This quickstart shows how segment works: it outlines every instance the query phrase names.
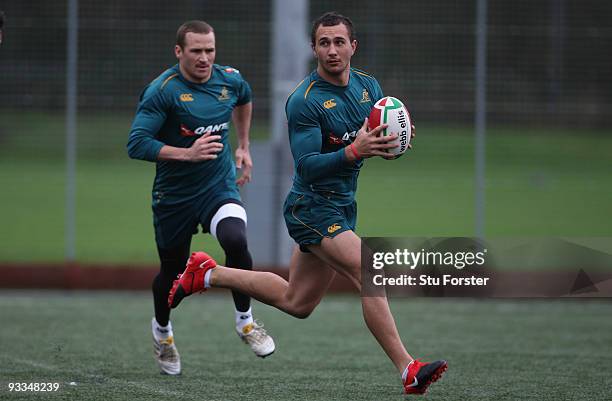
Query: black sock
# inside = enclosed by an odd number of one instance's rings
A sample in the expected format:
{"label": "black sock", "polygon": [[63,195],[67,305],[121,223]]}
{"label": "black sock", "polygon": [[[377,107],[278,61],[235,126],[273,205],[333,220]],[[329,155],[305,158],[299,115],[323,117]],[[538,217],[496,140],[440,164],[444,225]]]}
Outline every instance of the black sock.
{"label": "black sock", "polygon": [[[225,266],[247,270],[252,270],[252,259],[247,247],[246,232],[246,224],[242,219],[235,217],[228,217],[223,219],[217,224],[216,233],[217,238],[225,253],[226,257]],[[232,291],[235,306],[237,311],[244,312],[249,311],[250,305],[250,297],[242,293],[236,291]]]}
{"label": "black sock", "polygon": [[189,257],[190,241],[189,241],[174,248],[164,249],[158,247],[158,251],[161,263],[160,271],[153,281],[152,287],[154,302],[155,317],[159,325],[164,326],[168,324],[170,313],[170,309],[168,306],[168,296],[174,280],[177,278],[177,275],[183,272]]}

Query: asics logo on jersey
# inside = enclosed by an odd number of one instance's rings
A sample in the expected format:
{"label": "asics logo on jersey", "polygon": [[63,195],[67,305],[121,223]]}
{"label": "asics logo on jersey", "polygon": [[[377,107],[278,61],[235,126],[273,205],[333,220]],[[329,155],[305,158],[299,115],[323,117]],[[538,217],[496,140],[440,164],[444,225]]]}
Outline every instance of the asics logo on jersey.
{"label": "asics logo on jersey", "polygon": [[330,109],[336,106],[336,103],[334,101],[335,99],[331,98],[333,99],[325,100],[327,101],[323,102],[323,106],[327,109]]}
{"label": "asics logo on jersey", "polygon": [[332,234],[333,233],[342,228],[341,227],[339,224],[336,223],[328,227],[328,233]]}
{"label": "asics logo on jersey", "polygon": [[184,93],[180,95],[180,100],[183,102],[190,102],[194,101],[193,96],[192,94],[188,93]]}
{"label": "asics logo on jersey", "polygon": [[188,137],[205,135],[203,134],[207,133],[214,133],[222,131],[227,130],[229,126],[229,121],[224,123],[211,125],[199,127],[192,131],[183,124],[181,124],[180,128],[180,132],[181,136]]}

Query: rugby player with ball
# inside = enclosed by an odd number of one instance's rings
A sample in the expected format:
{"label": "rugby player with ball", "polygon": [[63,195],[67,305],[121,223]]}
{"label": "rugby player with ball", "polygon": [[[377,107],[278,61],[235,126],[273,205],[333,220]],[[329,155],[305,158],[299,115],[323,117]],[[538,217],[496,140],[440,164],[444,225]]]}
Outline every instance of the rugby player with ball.
{"label": "rugby player with ball", "polygon": [[[355,194],[358,174],[364,159],[376,156],[392,159],[410,148],[410,138],[414,132],[408,112],[401,102],[394,98],[383,98],[382,90],[374,77],[350,66],[350,60],[358,47],[351,19],[335,13],[326,13],[313,22],[310,45],[318,62],[317,69],[306,77],[289,96],[286,106],[290,144],[295,170],[293,185],[285,201],[284,215],[289,234],[297,244],[291,257],[289,282],[274,273],[242,270],[220,266],[205,252],[192,253],[183,274],[175,281],[168,298],[169,306],[175,309],[184,297],[211,287],[227,288],[240,291],[298,318],[307,318],[320,301],[337,273],[347,278],[361,292],[361,240],[355,233],[356,213]],[[414,359],[406,350],[400,338],[385,294],[378,296],[361,297],[363,315],[366,325],[396,367],[402,379],[404,392],[410,394],[422,394],[447,370],[447,362],[443,360],[427,363]],[[372,115],[370,127],[367,117]]]}

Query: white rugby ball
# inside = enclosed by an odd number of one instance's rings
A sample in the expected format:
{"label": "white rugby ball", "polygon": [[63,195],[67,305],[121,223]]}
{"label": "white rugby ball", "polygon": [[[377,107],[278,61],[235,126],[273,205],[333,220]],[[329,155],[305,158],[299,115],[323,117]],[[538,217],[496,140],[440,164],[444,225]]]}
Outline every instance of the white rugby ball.
{"label": "white rugby ball", "polygon": [[387,128],[381,131],[381,135],[385,136],[393,134],[397,134],[399,138],[388,143],[399,145],[396,148],[385,150],[396,158],[400,157],[408,148],[411,138],[411,131],[412,123],[409,111],[401,101],[394,97],[388,96],[382,98],[375,103],[371,110],[368,121],[370,131],[382,124],[388,124]]}

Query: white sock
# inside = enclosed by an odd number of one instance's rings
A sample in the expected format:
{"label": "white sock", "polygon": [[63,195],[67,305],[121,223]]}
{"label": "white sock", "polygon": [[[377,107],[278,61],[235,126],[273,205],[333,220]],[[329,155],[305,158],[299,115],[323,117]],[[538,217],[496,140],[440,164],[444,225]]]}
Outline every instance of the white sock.
{"label": "white sock", "polygon": [[210,276],[213,269],[209,269],[205,274],[204,279],[204,288],[211,288],[210,281]]}
{"label": "white sock", "polygon": [[411,361],[406,367],[402,374],[402,380],[405,381],[407,377],[408,373],[409,366],[411,365],[413,361]]}
{"label": "white sock", "polygon": [[153,334],[158,341],[161,340],[167,339],[169,337],[173,336],[172,325],[170,321],[169,321],[167,326],[162,326],[157,322],[155,318],[153,318],[152,321],[152,330]]}
{"label": "white sock", "polygon": [[253,323],[252,310],[252,308],[250,308],[245,312],[241,312],[237,310],[235,311],[235,315],[236,327],[237,331],[242,332],[243,328],[247,325]]}

